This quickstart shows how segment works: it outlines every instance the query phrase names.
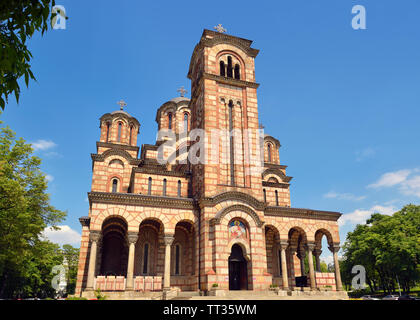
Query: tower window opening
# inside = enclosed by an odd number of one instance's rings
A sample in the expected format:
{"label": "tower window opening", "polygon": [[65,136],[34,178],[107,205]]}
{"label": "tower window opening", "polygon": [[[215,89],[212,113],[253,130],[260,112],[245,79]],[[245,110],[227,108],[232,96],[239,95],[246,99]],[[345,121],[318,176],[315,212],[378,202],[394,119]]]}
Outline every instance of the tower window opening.
{"label": "tower window opening", "polygon": [[130,126],[129,140],[129,144],[130,146],[132,142],[132,138],[133,126]]}
{"label": "tower window opening", "polygon": [[112,192],[115,193],[118,191],[118,181],[117,179],[113,179],[112,182]]}
{"label": "tower window opening", "polygon": [[171,130],[172,128],[172,113],[169,113],[168,116],[168,129]]}
{"label": "tower window opening", "polygon": [[153,178],[149,177],[148,182],[148,195],[151,195],[152,187],[152,179]]}
{"label": "tower window opening", "polygon": [[267,146],[268,158],[268,162],[271,162],[272,160],[271,144],[268,144]]}
{"label": "tower window opening", "polygon": [[234,70],[234,78],[236,79],[240,79],[240,68],[239,64],[236,64]]}
{"label": "tower window opening", "polygon": [[118,134],[117,141],[120,142],[121,142],[121,136],[122,128],[122,124],[121,121],[118,125]]}
{"label": "tower window opening", "polygon": [[275,190],[275,194],[276,206],[279,206],[279,203],[278,192],[279,191]]}
{"label": "tower window opening", "polygon": [[178,186],[177,193],[178,197],[181,197],[181,182],[182,181],[178,180]]}
{"label": "tower window opening", "polygon": [[233,70],[232,61],[232,57],[229,56],[228,58],[227,73],[227,77],[232,78],[233,76]]}
{"label": "tower window opening", "polygon": [[165,178],[163,181],[163,196],[166,196],[167,180]]}
{"label": "tower window opening", "polygon": [[226,76],[226,69],[224,61],[220,61],[220,75],[222,76]]}
{"label": "tower window opening", "polygon": [[266,193],[266,189],[263,189],[264,202],[266,203],[267,201]]}

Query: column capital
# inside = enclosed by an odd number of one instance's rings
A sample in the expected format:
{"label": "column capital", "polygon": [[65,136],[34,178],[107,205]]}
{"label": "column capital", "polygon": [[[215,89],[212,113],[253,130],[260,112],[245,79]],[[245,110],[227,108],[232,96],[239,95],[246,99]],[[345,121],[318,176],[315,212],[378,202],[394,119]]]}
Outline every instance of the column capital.
{"label": "column capital", "polygon": [[306,248],[307,247],[309,251],[313,251],[315,248],[315,243],[313,242],[309,242],[306,244]]}
{"label": "column capital", "polygon": [[334,244],[330,246],[329,247],[330,251],[334,253],[337,253],[340,249],[339,243],[335,244]]}
{"label": "column capital", "polygon": [[172,245],[172,244],[174,240],[174,235],[172,234],[165,234],[163,238],[164,240],[165,245]]}
{"label": "column capital", "polygon": [[90,241],[94,242],[98,242],[101,236],[101,232],[99,231],[90,231],[89,236]]}
{"label": "column capital", "polygon": [[289,245],[289,244],[288,240],[281,240],[280,239],[279,244],[280,249],[286,249]]}
{"label": "column capital", "polygon": [[138,233],[136,232],[129,232],[127,235],[127,237],[129,244],[136,243],[138,239]]}
{"label": "column capital", "polygon": [[313,251],[313,254],[316,256],[320,256],[322,254],[322,250],[317,248],[316,247]]}

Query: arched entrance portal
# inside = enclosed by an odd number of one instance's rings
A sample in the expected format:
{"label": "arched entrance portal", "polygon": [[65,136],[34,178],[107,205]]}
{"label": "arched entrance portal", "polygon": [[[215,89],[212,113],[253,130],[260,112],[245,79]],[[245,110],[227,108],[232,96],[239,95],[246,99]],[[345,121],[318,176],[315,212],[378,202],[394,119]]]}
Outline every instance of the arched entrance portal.
{"label": "arched entrance portal", "polygon": [[229,290],[247,290],[248,288],[247,262],[243,255],[242,248],[238,244],[234,244],[232,247],[230,256],[229,257]]}

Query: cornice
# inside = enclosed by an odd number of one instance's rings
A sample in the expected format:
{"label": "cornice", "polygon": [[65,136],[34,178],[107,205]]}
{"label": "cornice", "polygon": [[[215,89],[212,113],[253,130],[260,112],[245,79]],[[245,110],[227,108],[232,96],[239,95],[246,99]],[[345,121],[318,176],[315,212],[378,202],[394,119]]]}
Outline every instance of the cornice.
{"label": "cornice", "polygon": [[157,166],[140,166],[142,167],[137,167],[133,168],[133,172],[138,173],[157,174],[155,175],[171,176],[178,177],[187,178],[187,174],[186,172],[172,171],[167,170]]}
{"label": "cornice", "polygon": [[195,209],[195,203],[193,199],[189,198],[180,198],[157,196],[137,194],[121,193],[92,192],[89,192],[88,197],[90,205],[94,202],[95,203],[117,204],[126,205],[134,205],[152,207],[170,208],[181,209],[188,209],[192,210]]}
{"label": "cornice", "polygon": [[122,144],[118,144],[109,142],[105,142],[97,141],[96,144],[97,148],[102,147],[114,149],[121,149],[123,150],[136,151],[138,154],[139,148],[138,146],[134,146]]}
{"label": "cornice", "polygon": [[290,185],[287,183],[279,183],[266,181],[262,181],[262,185],[266,187],[284,188],[289,188]]}
{"label": "cornice", "polygon": [[309,209],[296,208],[284,207],[270,206],[265,209],[265,215],[268,216],[291,217],[294,218],[305,218],[323,220],[337,221],[342,214],[338,212],[326,211],[313,210]]}
{"label": "cornice", "polygon": [[264,162],[264,168],[268,168],[281,169],[285,169],[289,166],[285,165],[282,165],[268,162]]}
{"label": "cornice", "polygon": [[214,80],[220,83],[221,83],[234,86],[243,87],[259,88],[259,83],[246,81],[232,78],[230,78],[214,74],[212,74],[204,72],[201,76],[205,79]]}

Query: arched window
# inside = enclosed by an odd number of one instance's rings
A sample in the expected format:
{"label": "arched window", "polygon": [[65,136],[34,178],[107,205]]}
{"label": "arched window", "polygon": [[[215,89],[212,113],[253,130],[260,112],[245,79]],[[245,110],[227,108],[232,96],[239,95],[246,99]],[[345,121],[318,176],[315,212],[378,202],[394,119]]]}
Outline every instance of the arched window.
{"label": "arched window", "polygon": [[143,272],[141,273],[146,274],[148,273],[148,267],[149,249],[149,244],[147,243],[144,244],[143,261]]}
{"label": "arched window", "polygon": [[226,74],[225,65],[224,61],[220,61],[220,74],[221,76],[225,76]]}
{"label": "arched window", "polygon": [[263,189],[264,200],[265,204],[267,202],[266,193],[266,189]]}
{"label": "arched window", "polygon": [[276,206],[279,206],[279,203],[278,192],[279,191],[275,190],[275,194]]}
{"label": "arched window", "polygon": [[177,193],[178,197],[181,197],[181,182],[182,181],[178,180],[178,184]]}
{"label": "arched window", "polygon": [[188,117],[189,119],[188,113],[184,113],[184,131],[187,132],[188,130]]}
{"label": "arched window", "polygon": [[166,193],[167,181],[165,178],[163,181],[163,196],[166,196]]}
{"label": "arched window", "polygon": [[180,246],[178,243],[175,247],[175,275],[179,275],[180,273]]}
{"label": "arched window", "polygon": [[119,122],[118,127],[118,136],[117,141],[120,142],[121,142],[121,138],[122,124],[123,123]]}
{"label": "arched window", "polygon": [[234,75],[235,79],[240,79],[240,68],[239,64],[236,64],[234,70]]}
{"label": "arched window", "polygon": [[118,192],[118,179],[113,179],[112,182],[112,192],[114,193]]}
{"label": "arched window", "polygon": [[171,130],[172,128],[172,113],[169,113],[168,116],[168,129]]}
{"label": "arched window", "polygon": [[152,179],[153,178],[149,177],[148,182],[148,195],[151,195],[152,187]]}
{"label": "arched window", "polygon": [[229,56],[228,58],[227,73],[227,77],[231,78],[233,77],[232,72],[233,74],[232,58],[232,57]]}
{"label": "arched window", "polygon": [[106,142],[110,141],[109,140],[110,125],[110,124],[108,121],[106,125],[107,127],[106,138]]}
{"label": "arched window", "polygon": [[268,158],[268,162],[271,162],[272,160],[271,148],[271,144],[269,142],[267,146]]}
{"label": "arched window", "polygon": [[129,145],[131,145],[132,141],[132,135],[133,127],[131,124],[130,128],[129,139]]}

